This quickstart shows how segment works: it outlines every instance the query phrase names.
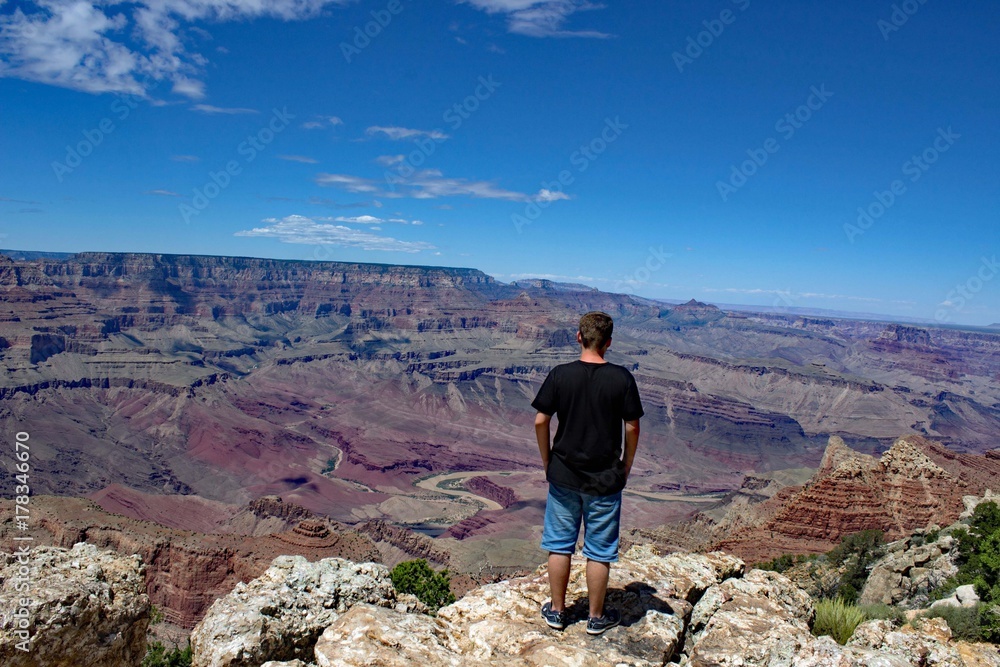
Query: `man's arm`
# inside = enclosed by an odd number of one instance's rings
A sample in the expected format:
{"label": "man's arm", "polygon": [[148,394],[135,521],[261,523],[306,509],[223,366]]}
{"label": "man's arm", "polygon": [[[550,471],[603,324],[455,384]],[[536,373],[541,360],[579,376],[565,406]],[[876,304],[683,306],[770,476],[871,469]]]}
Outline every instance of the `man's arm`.
{"label": "man's arm", "polygon": [[624,457],[625,477],[628,478],[632,467],[637,448],[640,431],[639,419],[625,421],[625,448]]}
{"label": "man's arm", "polygon": [[550,428],[551,416],[538,412],[535,418],[535,427],[536,437],[544,469],[547,470],[550,458]]}

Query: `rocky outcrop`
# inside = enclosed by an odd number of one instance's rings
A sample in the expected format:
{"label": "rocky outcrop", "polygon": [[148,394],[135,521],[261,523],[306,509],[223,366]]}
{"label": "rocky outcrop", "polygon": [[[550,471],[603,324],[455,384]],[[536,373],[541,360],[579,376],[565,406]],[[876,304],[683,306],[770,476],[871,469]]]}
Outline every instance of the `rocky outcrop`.
{"label": "rocky outcrop", "polygon": [[701,326],[724,319],[726,315],[717,307],[692,299],[687,302],[661,312],[659,318],[675,326]]}
{"label": "rocky outcrop", "polygon": [[511,488],[497,484],[485,476],[476,476],[466,480],[464,486],[472,492],[492,500],[505,509],[518,502],[518,497],[516,492]]}
{"label": "rocky outcrop", "polygon": [[965,496],[963,498],[964,510],[960,516],[960,519],[964,520],[972,517],[977,506],[984,502],[1000,502],[1000,495],[994,494],[991,489],[987,489],[985,494],[981,497],[975,495]]}
{"label": "rocky outcrop", "polygon": [[884,665],[891,667],[911,665],[949,667],[1000,667],[1000,659],[995,646],[984,644],[970,644],[963,642],[951,642],[952,634],[945,620],[941,618],[921,619],[913,625],[898,628],[888,621],[876,620],[865,622],[859,625],[843,651],[843,658],[836,662],[812,663],[816,665],[845,666],[852,665]]}
{"label": "rocky outcrop", "polygon": [[708,589],[693,610],[686,645],[690,665],[770,665],[774,657],[813,653],[815,638],[809,633],[815,612],[811,598],[782,575],[753,569],[746,577],[729,579]]}
{"label": "rocky outcrop", "polygon": [[231,593],[215,601],[191,636],[195,667],[257,667],[263,662],[311,658],[313,649],[320,634],[350,608],[362,603],[395,606],[399,604],[404,611],[424,608],[412,596],[402,599],[397,596],[385,566],[372,563],[357,564],[341,559],[326,559],[313,563],[300,556],[280,556],[261,576],[247,584],[238,584]]}
{"label": "rocky outcrop", "polygon": [[918,437],[901,438],[879,459],[850,450],[839,438],[832,436],[819,471],[806,485],[787,489],[754,509],[756,521],[744,509],[742,520],[748,524],[715,544],[716,548],[729,550],[756,563],[786,553],[822,553],[834,548],[843,536],[868,529],[883,530],[889,539],[897,539],[932,524],[948,525],[957,520],[962,506],[962,497],[969,489],[968,484],[937,464],[920,449],[926,441]]}
{"label": "rocky outcrop", "polygon": [[[34,526],[30,534],[36,544],[44,543],[66,548],[83,541],[111,550],[123,556],[137,554],[142,558],[146,590],[153,604],[162,610],[167,621],[190,629],[203,617],[212,603],[242,582],[248,582],[261,575],[278,555],[300,555],[311,560],[338,557],[359,561],[397,562],[408,558],[426,558],[434,564],[447,564],[449,556],[436,546],[431,538],[379,522],[368,522],[362,526],[352,527],[316,517],[302,508],[274,497],[251,503],[250,510],[243,512],[263,521],[272,510],[292,523],[298,517],[312,517],[295,522],[291,529],[253,536],[234,534],[208,534],[167,528],[148,521],[140,521],[105,512],[92,502],[81,499],[34,496],[32,502]],[[15,532],[11,522],[0,522],[0,543],[9,543]]]}
{"label": "rocky outcrop", "polygon": [[931,592],[942,585],[947,578],[956,574],[958,570],[957,563],[958,552],[955,539],[948,534],[943,534],[937,540],[927,543],[922,534],[891,543],[887,548],[887,553],[873,565],[859,599],[861,604],[883,604],[898,605],[912,609],[925,607],[929,604]]}
{"label": "rocky outcrop", "polygon": [[146,633],[150,618],[150,603],[145,591],[142,565],[138,556],[123,557],[101,550],[91,544],[79,543],[68,549],[49,547],[33,547],[27,555],[0,554],[0,663],[7,667],[75,667],[84,663],[98,667],[136,667],[146,653]]}
{"label": "rocky outcrop", "polygon": [[[861,625],[849,644],[842,647],[829,638],[810,634],[815,612],[811,598],[781,574],[756,570],[744,574],[743,562],[723,553],[660,555],[649,546],[631,548],[612,569],[607,601],[622,611],[622,624],[597,638],[586,634],[585,560],[573,560],[568,595],[569,626],[561,632],[547,628],[538,611],[550,592],[544,566],[531,576],[482,586],[432,616],[409,611],[406,605],[395,604],[389,591],[383,599],[364,601],[357,594],[348,610],[339,605],[344,596],[328,587],[324,591],[330,603],[323,610],[301,603],[312,580],[291,575],[289,563],[278,560],[263,583],[254,582],[218,604],[196,632],[195,666],[263,664],[273,667],[358,667],[376,665],[388,667],[481,667],[606,666],[653,667],[675,662],[690,667],[839,666],[1000,666],[1000,658],[992,648],[953,642],[941,619],[926,621],[921,629],[896,627],[884,620]],[[285,607],[296,610],[295,617],[309,619],[306,627],[291,627]],[[312,651],[295,649],[312,643]],[[241,649],[245,657],[233,658]]]}

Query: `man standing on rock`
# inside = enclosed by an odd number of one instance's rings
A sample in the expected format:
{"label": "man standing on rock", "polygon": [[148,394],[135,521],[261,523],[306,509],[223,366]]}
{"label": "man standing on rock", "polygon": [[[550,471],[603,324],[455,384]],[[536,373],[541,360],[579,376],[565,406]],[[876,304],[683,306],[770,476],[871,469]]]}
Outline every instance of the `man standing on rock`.
{"label": "man standing on rock", "polygon": [[[553,367],[531,405],[538,411],[535,421],[536,436],[549,487],[541,548],[549,552],[548,565],[551,599],[542,606],[542,616],[550,627],[562,630],[566,625],[566,594],[570,573],[571,556],[575,551],[581,523],[585,526],[583,555],[587,558],[586,577],[589,601],[588,634],[598,635],[620,623],[620,611],[604,605],[610,572],[610,564],[618,560],[622,492],[631,469],[638,444],[640,418],[644,414],[634,377],[625,367],[606,362],[604,357],[611,344],[613,319],[603,312],[589,312],[580,319],[577,340],[582,349],[579,360]],[[553,414],[559,418],[554,440],[550,447],[550,422]],[[624,458],[622,448],[623,422],[624,426]]]}

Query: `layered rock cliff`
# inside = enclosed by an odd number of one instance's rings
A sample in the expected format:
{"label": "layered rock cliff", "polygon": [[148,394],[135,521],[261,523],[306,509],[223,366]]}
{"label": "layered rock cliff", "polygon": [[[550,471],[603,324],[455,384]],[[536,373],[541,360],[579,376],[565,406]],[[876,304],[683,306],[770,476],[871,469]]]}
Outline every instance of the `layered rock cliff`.
{"label": "layered rock cliff", "polygon": [[[937,448],[923,438],[912,436],[897,440],[879,459],[850,450],[838,437],[831,438],[820,467],[811,480],[801,487],[789,487],[756,506],[739,508],[738,514],[722,521],[731,534],[715,542],[716,546],[757,562],[786,553],[822,553],[831,549],[846,535],[868,529],[882,530],[889,539],[898,539],[930,524],[947,525],[957,520],[963,508],[962,496],[983,493],[980,477],[972,483],[938,465],[924,451],[935,452]],[[979,456],[975,470],[992,465],[987,457]],[[956,472],[962,467],[953,465]]]}

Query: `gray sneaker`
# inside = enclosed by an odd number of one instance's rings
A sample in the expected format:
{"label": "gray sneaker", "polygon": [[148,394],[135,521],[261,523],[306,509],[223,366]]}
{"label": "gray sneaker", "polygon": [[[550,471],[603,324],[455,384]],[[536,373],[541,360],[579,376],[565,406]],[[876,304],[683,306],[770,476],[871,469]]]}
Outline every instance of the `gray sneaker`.
{"label": "gray sneaker", "polygon": [[586,632],[591,635],[599,635],[611,628],[619,625],[621,621],[621,617],[620,613],[617,609],[610,607],[605,607],[604,614],[600,617],[589,617]]}
{"label": "gray sneaker", "polygon": [[551,609],[551,600],[543,604],[541,608],[541,613],[543,618],[550,628],[562,630],[566,627],[566,611],[555,611]]}

